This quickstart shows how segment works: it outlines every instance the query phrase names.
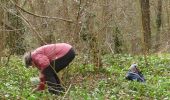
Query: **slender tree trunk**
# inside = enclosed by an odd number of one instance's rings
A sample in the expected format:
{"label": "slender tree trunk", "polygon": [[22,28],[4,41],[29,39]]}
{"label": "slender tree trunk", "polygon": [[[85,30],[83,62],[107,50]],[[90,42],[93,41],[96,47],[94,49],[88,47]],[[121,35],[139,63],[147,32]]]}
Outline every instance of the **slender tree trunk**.
{"label": "slender tree trunk", "polygon": [[[7,43],[9,47],[11,54],[23,54],[25,51],[24,41],[23,43],[24,39],[24,36],[23,38],[24,32],[24,27],[21,19],[18,17],[20,14],[15,7],[13,7],[15,5],[12,5],[12,10],[13,9],[15,14],[8,13],[8,17],[7,17],[9,22],[7,22],[11,24],[8,24],[12,27],[10,28],[6,27],[6,28],[14,31],[9,32],[9,33],[7,37],[7,41],[8,39]],[[16,0],[14,1],[16,2],[14,3],[18,4],[20,3]]]}
{"label": "slender tree trunk", "polygon": [[120,38],[121,34],[121,33],[118,27],[116,27],[114,33],[114,45],[115,43],[114,52],[117,53],[121,53],[122,51],[121,47],[122,45]]}
{"label": "slender tree trunk", "polygon": [[150,9],[149,0],[140,0],[141,7],[142,19],[143,33],[143,40],[142,38],[144,46],[144,51],[147,53],[149,53],[149,51],[151,48],[151,35],[150,20]]}
{"label": "slender tree trunk", "polygon": [[99,43],[97,35],[99,33],[95,33],[94,30],[94,17],[91,15],[89,15],[88,24],[88,29],[91,35],[91,37],[89,41],[91,42],[89,42],[90,44],[90,48],[92,59],[93,64],[97,67],[94,68],[99,69],[101,65],[101,53],[99,49]]}
{"label": "slender tree trunk", "polygon": [[[4,36],[5,38],[5,36],[4,32],[5,34],[4,30],[5,30],[3,21],[4,19],[4,13],[5,13],[3,9],[0,7],[0,44],[1,42],[0,49],[0,60],[1,58],[2,57],[4,53],[3,53],[5,41]],[[0,3],[3,3],[1,0]]]}
{"label": "slender tree trunk", "polygon": [[[69,19],[68,5],[68,1],[67,0],[63,0],[63,18],[68,19]],[[66,28],[65,27],[66,35],[72,37],[70,36],[71,34],[71,30],[72,32],[71,27],[71,26],[69,22],[64,22],[64,25]]]}
{"label": "slender tree trunk", "polygon": [[[44,41],[39,41],[40,45],[44,45],[44,44],[48,43],[52,43],[52,42],[54,38],[52,33],[48,30],[47,30],[50,26],[48,24],[48,20],[46,19],[41,19],[40,24],[41,22],[41,28],[40,26],[39,32],[40,32],[42,37],[44,40]],[[46,3],[48,2],[45,0],[38,0],[40,14],[44,16],[48,16],[47,8],[46,4],[47,5]],[[45,43],[43,42],[45,41]]]}
{"label": "slender tree trunk", "polygon": [[149,0],[140,0],[141,7],[142,19],[143,34],[142,39],[143,47],[142,45],[143,49],[145,64],[146,68],[148,66],[147,55],[149,52],[151,48],[151,35],[150,20],[150,9]]}
{"label": "slender tree trunk", "polygon": [[168,31],[166,36],[168,37],[167,40],[167,41],[170,45],[170,38],[169,40],[170,35],[169,31],[170,33],[170,1],[167,1],[167,5],[168,4],[166,8],[167,16],[167,18],[168,28],[169,26]]}
{"label": "slender tree trunk", "polygon": [[80,34],[82,24],[81,19],[81,10],[82,0],[79,0],[79,3],[76,2],[78,1],[74,1],[75,10],[76,12],[75,11],[76,16],[74,28],[74,32],[75,36],[74,34],[75,39],[74,37],[75,41],[73,41],[77,44],[79,42],[80,38],[79,32]]}
{"label": "slender tree trunk", "polygon": [[161,17],[162,13],[162,0],[158,0],[157,14],[157,17],[156,22],[157,28],[156,41],[157,45],[156,43],[156,50],[159,51],[160,47],[160,34],[162,21]]}
{"label": "slender tree trunk", "polygon": [[[89,14],[88,12],[87,18],[88,16],[87,21],[87,29],[89,32],[89,37],[90,35],[89,41],[90,49],[91,53],[90,53],[92,57],[92,62],[96,69],[99,70],[97,69],[101,68],[102,64],[101,59],[101,51],[100,46],[102,45],[99,38],[99,35],[103,35],[98,33],[101,33],[99,32],[95,32],[95,17],[93,13],[91,12]],[[88,6],[91,11],[93,9],[93,1],[89,1],[89,5],[88,3],[89,6]]]}
{"label": "slender tree trunk", "polygon": [[[49,32],[48,34],[46,30],[48,26],[48,24],[46,19],[39,19],[41,20],[40,23],[41,23],[41,27],[39,29],[39,33],[40,31],[41,35],[45,42],[46,42],[50,43],[51,41],[51,40],[48,35],[49,35]],[[39,10],[40,14],[44,16],[48,15],[47,14],[47,10],[46,3],[45,5],[46,0],[38,0]],[[40,42],[40,46],[41,45],[47,44],[42,41],[39,41]]]}

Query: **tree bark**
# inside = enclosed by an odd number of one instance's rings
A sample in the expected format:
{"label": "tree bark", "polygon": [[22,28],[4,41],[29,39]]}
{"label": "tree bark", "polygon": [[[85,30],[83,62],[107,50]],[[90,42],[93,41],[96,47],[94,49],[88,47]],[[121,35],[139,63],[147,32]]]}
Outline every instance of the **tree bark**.
{"label": "tree bark", "polygon": [[159,51],[160,47],[160,34],[162,21],[161,17],[162,13],[162,0],[158,0],[157,14],[156,24],[157,26],[156,41],[157,45],[156,43],[156,49],[155,47],[156,51]]}
{"label": "tree bark", "polygon": [[150,9],[149,0],[140,0],[141,7],[142,19],[143,33],[143,40],[142,38],[144,47],[143,48],[146,53],[150,53],[149,52],[151,48],[151,35],[150,20]]}
{"label": "tree bark", "polygon": [[80,34],[82,24],[81,19],[81,12],[82,0],[79,0],[79,2],[78,4],[75,0],[74,3],[75,8],[74,6],[74,8],[76,12],[73,12],[77,15],[75,17],[76,19],[75,20],[74,31],[75,37],[74,35],[75,39],[74,37],[75,41],[73,41],[77,44],[80,40],[80,37],[79,32]]}
{"label": "tree bark", "polygon": [[[40,19],[41,21],[40,20],[41,26],[39,30],[40,34],[41,32],[41,37],[45,40],[43,41],[39,40],[39,44],[42,45],[44,45],[48,43],[52,43],[52,42],[54,38],[53,34],[47,30],[49,28],[48,21],[47,19]],[[40,14],[44,16],[47,16],[48,15],[46,3],[48,1],[44,0],[38,0]]]}
{"label": "tree bark", "polygon": [[[69,19],[68,5],[67,1],[68,2],[67,0],[63,0],[63,18],[68,19]],[[71,27],[71,23],[67,22],[64,22],[64,26],[67,27],[65,29],[66,35],[72,37],[70,36],[71,34],[71,30],[72,32]]]}
{"label": "tree bark", "polygon": [[[4,30],[5,30],[3,21],[4,19],[4,13],[5,13],[3,9],[0,7],[0,44],[1,42],[0,49],[0,60],[4,53],[3,52],[3,51],[5,47],[4,48],[5,41],[5,37],[4,39],[5,35],[4,32],[5,34]],[[3,3],[1,0],[0,3]]]}
{"label": "tree bark", "polygon": [[120,38],[121,34],[121,33],[118,27],[116,27],[114,33],[114,45],[115,43],[114,52],[117,53],[121,53],[122,51],[121,47],[122,45]]}
{"label": "tree bark", "polygon": [[[14,11],[13,13],[15,14],[12,14],[8,12],[7,15],[8,22],[11,27],[6,27],[6,29],[9,29],[14,31],[10,31],[7,37],[7,44],[10,50],[10,53],[13,54],[17,54],[19,55],[24,54],[25,50],[24,41],[23,43],[24,39],[24,36],[23,38],[24,32],[24,27],[21,19],[18,17],[20,14],[14,6],[14,5],[11,4],[11,6]],[[19,4],[19,2],[17,0],[13,1],[17,4]]]}

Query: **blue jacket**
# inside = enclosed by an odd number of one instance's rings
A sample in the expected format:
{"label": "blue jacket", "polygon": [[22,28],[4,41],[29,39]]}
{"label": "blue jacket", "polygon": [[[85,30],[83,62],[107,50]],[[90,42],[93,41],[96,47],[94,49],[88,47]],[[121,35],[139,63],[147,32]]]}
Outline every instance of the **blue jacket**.
{"label": "blue jacket", "polygon": [[126,79],[129,80],[134,81],[135,80],[139,82],[145,82],[145,79],[141,72],[136,73],[129,71],[128,72],[126,75]]}

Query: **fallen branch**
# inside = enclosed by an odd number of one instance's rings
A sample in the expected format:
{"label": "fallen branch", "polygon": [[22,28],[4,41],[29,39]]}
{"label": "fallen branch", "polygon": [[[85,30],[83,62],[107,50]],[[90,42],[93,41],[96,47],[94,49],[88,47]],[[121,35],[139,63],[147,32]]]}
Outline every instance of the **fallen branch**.
{"label": "fallen branch", "polygon": [[63,97],[62,100],[64,100],[64,99],[68,93],[69,89],[70,91],[71,85],[70,83],[69,87]]}

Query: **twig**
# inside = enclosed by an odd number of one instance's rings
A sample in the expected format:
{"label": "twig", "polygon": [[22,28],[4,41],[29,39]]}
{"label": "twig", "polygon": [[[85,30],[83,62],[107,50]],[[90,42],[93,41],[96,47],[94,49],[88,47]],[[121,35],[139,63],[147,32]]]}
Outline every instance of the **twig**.
{"label": "twig", "polygon": [[32,12],[27,11],[15,3],[14,4],[13,0],[10,0],[15,6],[24,12],[34,16],[36,17],[43,18],[52,19],[56,19],[69,22],[72,23],[74,22],[71,20],[61,18],[57,17],[54,17],[44,16],[32,13]]}
{"label": "twig", "polygon": [[114,52],[111,46],[111,44],[110,44],[107,42],[106,42],[112,54],[114,54]]}
{"label": "twig", "polygon": [[62,100],[64,100],[65,96],[67,95],[69,90],[70,90],[71,86],[71,85],[70,83],[69,87],[63,97]]}
{"label": "twig", "polygon": [[47,44],[45,40],[44,41],[43,37],[40,36],[39,32],[37,32],[30,22],[25,18],[23,14],[19,11],[20,14],[22,18],[25,22],[26,23],[29,25],[30,29],[32,29],[36,34],[39,38],[40,40],[41,41],[46,44]]}

